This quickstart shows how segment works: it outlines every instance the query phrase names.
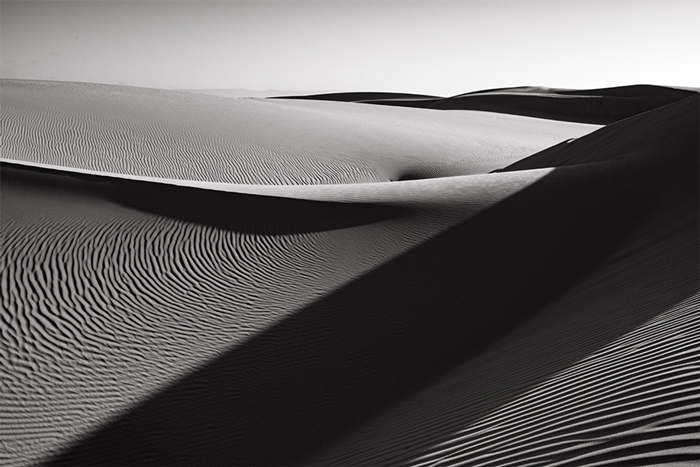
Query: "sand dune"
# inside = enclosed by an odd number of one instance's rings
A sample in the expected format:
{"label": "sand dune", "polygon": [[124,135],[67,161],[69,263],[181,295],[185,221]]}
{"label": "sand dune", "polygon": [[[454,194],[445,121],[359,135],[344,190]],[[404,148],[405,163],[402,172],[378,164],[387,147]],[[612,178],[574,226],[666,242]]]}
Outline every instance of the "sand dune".
{"label": "sand dune", "polygon": [[235,99],[162,90],[79,83],[2,80],[0,90],[4,118],[2,122],[2,158],[109,172],[165,178],[247,184],[337,184],[487,173],[561,141],[593,131],[597,126],[543,121],[508,115],[430,112],[404,108],[375,108],[320,101]]}
{"label": "sand dune", "polygon": [[698,127],[698,94],[669,105],[611,124],[596,132],[596,138],[584,138],[563,142],[531,156],[520,160],[501,170],[506,171],[524,170],[536,168],[552,167],[608,161],[626,157],[642,158],[657,157],[659,153],[668,153],[670,158],[676,153],[687,153],[696,149],[696,142],[685,136],[693,133]]}
{"label": "sand dune", "polygon": [[604,127],[485,112],[435,110],[300,100],[240,100],[113,86],[7,81],[2,83],[3,160],[0,173],[2,327],[1,332],[0,463],[66,465],[649,465],[694,463],[698,457],[698,237],[698,96],[685,98]]}
{"label": "sand dune", "polygon": [[504,88],[473,92],[446,98],[431,96],[395,96],[367,93],[357,95],[353,93],[329,94],[310,96],[290,96],[294,99],[318,99],[359,102],[386,105],[451,110],[472,110],[502,113],[566,121],[596,124],[607,124],[672,103],[697,93],[697,89],[676,88],[646,85],[638,85],[586,90],[557,89],[538,87],[526,87]]}
{"label": "sand dune", "polygon": [[435,103],[430,108],[448,109],[481,110],[589,123],[608,124],[656,108],[663,106],[696,94],[695,90],[644,85],[584,90],[554,89],[529,87],[504,89],[479,92],[455,96]]}

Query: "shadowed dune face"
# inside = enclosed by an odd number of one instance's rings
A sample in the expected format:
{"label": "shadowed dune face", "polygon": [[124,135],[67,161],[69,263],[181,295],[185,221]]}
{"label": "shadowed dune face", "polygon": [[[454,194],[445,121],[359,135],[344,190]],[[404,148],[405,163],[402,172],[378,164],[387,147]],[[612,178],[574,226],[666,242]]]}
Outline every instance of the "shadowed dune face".
{"label": "shadowed dune face", "polygon": [[[599,165],[589,162],[593,153],[598,160],[615,159],[614,163],[639,168],[639,159],[649,162],[649,181],[660,187],[641,222],[620,248],[578,284],[478,356],[374,420],[357,433],[312,460],[313,465],[383,465],[388,464],[498,466],[549,465],[695,465],[700,457],[698,446],[698,402],[700,384],[696,363],[700,355],[698,332],[700,304],[700,225],[699,136],[697,130],[698,101],[690,100],[639,117],[638,126],[628,126],[624,138],[611,146],[610,131],[619,135],[614,125],[580,141],[587,144],[587,151],[561,149],[563,158],[573,169]],[[623,187],[637,176],[624,170],[618,186]],[[648,152],[638,154],[639,139],[651,145]],[[664,125],[659,116],[675,116]],[[671,137],[671,127],[684,129]]]}
{"label": "shadowed dune face", "polygon": [[698,152],[698,143],[686,135],[692,134],[699,127],[698,103],[700,96],[696,94],[673,104],[609,125],[596,132],[596,138],[575,140],[564,142],[522,159],[498,171],[503,172],[598,162],[625,157],[637,158],[655,156],[660,153],[673,154],[678,152],[685,153]]}
{"label": "shadowed dune face", "polygon": [[92,84],[2,80],[2,158],[123,174],[187,180],[271,185],[337,184],[396,180],[399,173],[416,170],[436,176],[464,175],[489,172],[571,137],[577,137],[594,130],[596,126],[547,121],[514,116],[468,112],[448,113],[406,108],[370,107],[346,103],[292,100],[233,99],[188,93]]}
{"label": "shadowed dune face", "polygon": [[[66,170],[0,165],[0,210],[2,214],[0,368],[1,453],[16,465],[361,465],[409,464],[522,465],[646,465],[692,461],[697,457],[698,243],[698,99],[686,99],[604,128],[525,159],[526,169],[479,175],[484,167],[504,167],[508,158],[491,151],[528,147],[554,128],[591,128],[505,115],[289,100],[256,101],[244,108],[214,98],[144,90],[58,83],[69,94],[58,97],[52,84],[35,94],[38,83],[12,83],[15,102],[2,121],[13,137],[3,143],[23,162],[68,166]],[[285,156],[313,154],[340,174],[345,166],[377,168],[383,150],[391,161],[374,183],[352,184],[349,178],[314,178],[320,166],[297,164],[282,175],[254,152],[237,152],[233,159],[212,153],[215,163],[174,143],[193,134],[219,151],[228,140],[214,137],[238,117],[240,131],[264,145],[298,145]],[[311,184],[307,186],[200,185],[209,189],[175,185],[187,173],[202,182],[226,180],[226,169],[237,182]],[[309,149],[329,138],[347,142],[350,151],[329,156]],[[142,133],[138,143],[93,151],[106,141],[129,141],[120,131],[132,125]],[[483,160],[446,153],[462,143],[480,149]],[[104,106],[125,112],[117,126],[104,119]],[[417,151],[443,140],[444,159]],[[467,166],[478,175],[418,180],[458,171]],[[175,180],[125,180],[123,174],[155,177],[164,173]],[[49,151],[51,134],[61,134],[68,143]],[[69,171],[100,167],[102,175]],[[87,106],[88,97],[99,97],[99,110]],[[364,153],[371,142],[382,151]],[[264,130],[271,121],[286,124]]]}

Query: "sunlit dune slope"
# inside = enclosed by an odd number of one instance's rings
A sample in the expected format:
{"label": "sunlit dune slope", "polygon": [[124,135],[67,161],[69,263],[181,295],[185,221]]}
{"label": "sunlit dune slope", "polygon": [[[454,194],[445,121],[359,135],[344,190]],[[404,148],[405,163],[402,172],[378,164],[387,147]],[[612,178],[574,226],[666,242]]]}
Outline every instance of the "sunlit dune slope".
{"label": "sunlit dune slope", "polygon": [[451,113],[404,108],[367,107],[344,103],[290,100],[234,99],[181,92],[96,84],[13,80],[1,80],[0,103],[2,107],[2,158],[125,174],[177,179],[248,184],[338,184],[485,173],[504,166],[568,138],[581,136],[597,128],[589,125],[544,121],[516,116],[469,112]]}

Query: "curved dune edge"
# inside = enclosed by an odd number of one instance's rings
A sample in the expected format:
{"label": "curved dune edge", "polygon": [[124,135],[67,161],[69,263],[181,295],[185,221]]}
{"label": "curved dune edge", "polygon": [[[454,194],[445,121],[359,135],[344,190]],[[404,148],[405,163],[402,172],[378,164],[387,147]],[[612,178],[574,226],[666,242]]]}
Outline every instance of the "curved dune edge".
{"label": "curved dune edge", "polygon": [[398,182],[382,182],[328,185],[253,185],[195,181],[189,180],[167,179],[105,172],[0,158],[0,163],[24,167],[50,170],[70,174],[78,174],[120,180],[143,182],[232,193],[319,201],[365,203],[404,204],[417,205],[431,202],[448,205],[456,200],[464,200],[465,194],[462,190],[471,186],[482,188],[489,185],[513,183],[519,185],[518,181],[525,178],[529,184],[546,175],[552,169],[544,168],[523,175],[511,176],[505,173],[444,177],[421,180],[409,180]]}

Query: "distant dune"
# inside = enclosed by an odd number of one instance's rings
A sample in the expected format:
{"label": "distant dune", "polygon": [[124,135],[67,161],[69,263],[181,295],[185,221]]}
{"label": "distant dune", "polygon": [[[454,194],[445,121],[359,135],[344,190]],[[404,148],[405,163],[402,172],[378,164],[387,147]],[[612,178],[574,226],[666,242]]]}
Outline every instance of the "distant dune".
{"label": "distant dune", "polygon": [[634,153],[638,158],[665,152],[672,155],[678,152],[692,152],[693,147],[687,147],[690,142],[685,136],[694,132],[698,125],[697,103],[698,93],[684,98],[680,101],[656,110],[633,116],[605,127],[597,131],[595,138],[581,138],[559,144],[517,161],[501,171],[524,170],[538,168],[585,164],[615,160]]}
{"label": "distant dune", "polygon": [[503,113],[558,120],[597,124],[608,124],[668,104],[697,93],[698,89],[665,87],[646,85],[585,90],[554,89],[539,87],[525,87],[505,88],[473,92],[446,98],[439,98],[435,96],[403,95],[392,96],[376,93],[357,93],[324,94],[312,96],[290,96],[295,99],[320,99],[400,106],[450,110],[473,110]]}
{"label": "distant dune", "polygon": [[598,126],[544,121],[508,115],[466,112],[458,113],[433,112],[404,108],[377,108],[319,101],[234,99],[179,92],[94,84],[4,80],[0,88],[4,118],[2,158],[109,172],[165,178],[247,184],[332,184],[387,181],[405,178],[425,178],[483,173],[502,167],[556,143],[591,132]]}
{"label": "distant dune", "polygon": [[[494,96],[504,92],[541,99],[537,118],[505,112],[435,109],[298,99],[234,99],[181,92],[89,84],[4,80],[0,89],[2,112],[0,211],[2,228],[0,362],[0,465],[490,465],[695,465],[700,457],[699,377],[700,189],[699,95],[691,90],[636,86],[588,91],[521,89],[468,94]],[[562,121],[557,99],[581,102],[565,108],[571,120],[588,121],[608,94],[607,126]],[[434,99],[403,95],[395,99]]]}

